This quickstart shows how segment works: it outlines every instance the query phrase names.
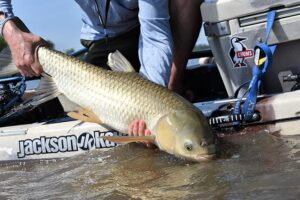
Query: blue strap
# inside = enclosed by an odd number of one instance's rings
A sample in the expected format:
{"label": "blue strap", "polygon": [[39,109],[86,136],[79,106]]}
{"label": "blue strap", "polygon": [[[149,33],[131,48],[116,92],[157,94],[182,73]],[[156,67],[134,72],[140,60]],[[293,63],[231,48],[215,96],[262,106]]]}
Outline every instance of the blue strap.
{"label": "blue strap", "polygon": [[257,45],[266,55],[266,60],[263,66],[258,66],[254,65],[253,70],[253,77],[249,86],[249,92],[246,100],[243,106],[243,110],[242,112],[245,116],[245,120],[247,121],[251,120],[255,110],[257,97],[258,93],[261,83],[261,79],[271,66],[272,65],[273,57],[274,51],[275,53],[276,46],[272,46],[272,48],[263,43]]}
{"label": "blue strap", "polygon": [[[247,121],[252,120],[253,115],[255,111],[256,104],[258,92],[261,84],[261,80],[264,74],[268,71],[272,64],[273,60],[273,56],[275,52],[276,48],[276,45],[268,46],[267,44],[270,34],[272,28],[275,20],[276,11],[269,11],[268,15],[266,33],[266,38],[265,43],[260,43],[256,45],[254,49],[258,49],[263,52],[265,56],[265,60],[263,64],[258,66],[255,64],[253,67],[252,73],[253,73],[252,79],[249,85],[248,91],[248,95],[245,102],[243,106],[242,113],[244,114],[246,122]],[[236,114],[240,114],[240,107],[243,96],[236,104],[233,113]]]}
{"label": "blue strap", "polygon": [[276,11],[274,10],[272,10],[268,12],[267,24],[266,33],[266,39],[265,43],[267,44],[270,34],[272,28],[275,20],[276,15]]}

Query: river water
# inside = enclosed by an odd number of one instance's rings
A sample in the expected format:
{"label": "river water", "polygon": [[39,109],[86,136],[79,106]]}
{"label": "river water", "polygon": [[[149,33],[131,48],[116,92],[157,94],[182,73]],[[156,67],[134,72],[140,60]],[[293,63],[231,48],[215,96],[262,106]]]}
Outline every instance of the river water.
{"label": "river water", "polygon": [[274,200],[291,199],[300,199],[300,135],[287,138],[279,138],[262,131],[254,132],[243,132],[220,138],[220,155],[218,159],[211,161],[199,163],[190,163],[173,157],[156,149],[147,148],[137,144],[121,146],[104,152],[94,151],[75,157],[59,160],[10,163],[0,165],[0,199],[118,199],[224,199],[270,199]]}

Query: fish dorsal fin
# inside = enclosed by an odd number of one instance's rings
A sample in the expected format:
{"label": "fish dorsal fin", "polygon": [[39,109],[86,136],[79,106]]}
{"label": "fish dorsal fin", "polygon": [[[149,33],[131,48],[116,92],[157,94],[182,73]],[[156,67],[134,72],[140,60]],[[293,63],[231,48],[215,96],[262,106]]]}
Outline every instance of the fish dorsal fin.
{"label": "fish dorsal fin", "polygon": [[103,124],[103,123],[94,112],[87,109],[83,109],[83,108],[78,111],[76,112],[71,112],[67,113],[68,116],[75,119],[86,122],[90,122],[99,124]]}
{"label": "fish dorsal fin", "polygon": [[155,136],[151,135],[149,136],[103,136],[99,137],[109,141],[121,144],[126,144],[136,142],[150,142],[154,143],[155,139]]}
{"label": "fish dorsal fin", "polygon": [[134,68],[132,66],[128,60],[127,60],[118,50],[113,53],[110,53],[108,57],[108,63],[107,63],[113,71],[130,72],[135,72]]}
{"label": "fish dorsal fin", "polygon": [[58,89],[51,76],[47,75],[48,74],[43,73],[40,82],[39,87],[38,87],[35,95],[33,98],[32,106],[33,105],[39,105],[43,103],[51,100],[61,95],[61,93]]}
{"label": "fish dorsal fin", "polygon": [[0,77],[8,76],[16,74],[20,73],[19,72],[17,68],[13,62],[13,61],[10,49],[7,47],[0,52]]}

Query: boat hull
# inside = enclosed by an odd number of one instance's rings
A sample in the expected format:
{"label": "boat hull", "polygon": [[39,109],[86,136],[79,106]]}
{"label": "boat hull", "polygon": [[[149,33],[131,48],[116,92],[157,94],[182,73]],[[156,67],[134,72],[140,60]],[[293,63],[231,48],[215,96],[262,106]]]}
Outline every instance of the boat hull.
{"label": "boat hull", "polygon": [[[100,138],[102,136],[122,135],[122,134],[95,123],[85,123],[67,118],[64,118],[46,123],[32,123],[24,125],[20,125],[8,126],[0,128],[0,162],[30,160],[49,159],[70,157],[96,150],[104,151],[118,146],[114,143]],[[282,136],[291,135],[299,135],[300,131],[299,127],[300,121],[300,106],[299,102],[300,96],[300,91],[296,91],[273,95],[259,97],[256,110],[260,117],[258,121],[243,124],[244,127],[250,126],[253,127],[259,125],[260,128],[266,130],[270,133]],[[230,114],[233,107],[238,99],[225,99],[212,101],[195,103],[194,105],[202,111],[208,119]],[[227,124],[223,127],[231,127],[235,123]],[[238,133],[240,129],[233,129]],[[220,126],[222,132],[223,126]]]}
{"label": "boat hull", "polygon": [[106,136],[119,135],[119,133],[108,129],[97,124],[91,123],[82,123],[78,121],[68,121],[66,122],[61,122],[49,124],[43,123],[39,123],[27,125],[20,125],[0,128],[0,161],[24,160],[41,159],[48,159],[70,157],[78,155],[95,149],[100,150],[106,150],[118,146],[115,143],[103,140],[100,136]]}

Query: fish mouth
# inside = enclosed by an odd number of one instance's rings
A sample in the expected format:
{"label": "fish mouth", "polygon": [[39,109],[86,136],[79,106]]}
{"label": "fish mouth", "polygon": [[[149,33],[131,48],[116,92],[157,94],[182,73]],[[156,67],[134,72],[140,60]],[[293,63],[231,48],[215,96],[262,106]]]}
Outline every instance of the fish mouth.
{"label": "fish mouth", "polygon": [[216,158],[216,154],[212,154],[208,155],[197,155],[196,158],[197,161],[210,160],[212,160]]}

